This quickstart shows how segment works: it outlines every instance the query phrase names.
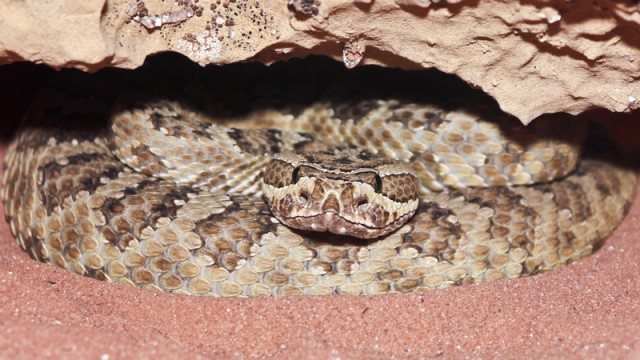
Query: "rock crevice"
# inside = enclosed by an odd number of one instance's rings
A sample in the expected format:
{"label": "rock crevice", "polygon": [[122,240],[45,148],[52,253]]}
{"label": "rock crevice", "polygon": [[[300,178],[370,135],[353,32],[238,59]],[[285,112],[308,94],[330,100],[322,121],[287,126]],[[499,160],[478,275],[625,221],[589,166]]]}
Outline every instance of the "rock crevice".
{"label": "rock crevice", "polygon": [[610,0],[587,1],[533,0],[523,2],[487,1],[372,0],[366,1],[311,0],[270,1],[244,0],[111,0],[44,2],[32,0],[21,2],[2,2],[0,8],[0,63],[27,61],[47,64],[55,68],[72,67],[92,72],[107,67],[134,68],[140,66],[148,55],[169,51],[177,52],[202,65],[255,60],[268,63],[309,54],[323,54],[344,62],[347,67],[369,64],[416,69],[433,67],[458,76],[471,85],[480,88],[496,99],[502,108],[526,123],[544,113],[565,112],[575,114],[598,107],[617,112],[625,112],[640,107],[640,50],[640,14],[637,4]]}

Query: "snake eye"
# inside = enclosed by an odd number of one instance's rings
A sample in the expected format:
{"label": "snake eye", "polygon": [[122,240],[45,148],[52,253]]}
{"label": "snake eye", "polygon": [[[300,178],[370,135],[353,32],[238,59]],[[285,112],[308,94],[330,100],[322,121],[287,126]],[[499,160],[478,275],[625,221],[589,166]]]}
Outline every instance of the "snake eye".
{"label": "snake eye", "polygon": [[379,174],[376,174],[375,176],[374,189],[376,193],[381,193],[382,191],[382,180]]}
{"label": "snake eye", "polygon": [[301,167],[297,166],[293,169],[292,176],[292,184],[296,184],[299,180],[300,176],[300,168]]}

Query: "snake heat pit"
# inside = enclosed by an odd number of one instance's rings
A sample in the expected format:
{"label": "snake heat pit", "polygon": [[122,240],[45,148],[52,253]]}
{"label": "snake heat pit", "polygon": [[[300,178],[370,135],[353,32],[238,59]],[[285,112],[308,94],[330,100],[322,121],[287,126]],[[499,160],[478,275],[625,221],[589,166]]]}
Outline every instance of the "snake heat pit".
{"label": "snake heat pit", "polygon": [[51,121],[82,116],[35,107],[9,148],[5,162],[3,197],[10,226],[20,245],[35,258],[85,276],[159,291],[220,296],[347,294],[375,294],[422,291],[524,276],[543,272],[588,256],[622,219],[634,194],[636,177],[633,171],[597,160],[580,160],[584,129],[563,116],[524,127],[497,111],[487,119],[477,115],[473,106],[446,110],[424,103],[389,99],[352,102],[318,101],[305,108],[292,111],[265,108],[240,118],[215,119],[175,101],[154,98],[119,103],[112,113],[108,128],[52,130]]}

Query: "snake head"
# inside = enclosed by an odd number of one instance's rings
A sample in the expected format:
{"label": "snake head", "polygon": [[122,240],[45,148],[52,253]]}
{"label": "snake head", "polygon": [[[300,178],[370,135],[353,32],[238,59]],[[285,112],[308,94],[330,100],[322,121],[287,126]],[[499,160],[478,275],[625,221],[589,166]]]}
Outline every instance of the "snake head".
{"label": "snake head", "polygon": [[266,169],[262,186],[265,199],[273,215],[283,224],[296,229],[334,233],[362,238],[374,238],[382,236],[399,228],[413,216],[419,204],[419,182],[405,164],[381,158],[372,157],[366,153],[349,151],[345,153],[313,153],[303,154],[283,153],[275,155]]}

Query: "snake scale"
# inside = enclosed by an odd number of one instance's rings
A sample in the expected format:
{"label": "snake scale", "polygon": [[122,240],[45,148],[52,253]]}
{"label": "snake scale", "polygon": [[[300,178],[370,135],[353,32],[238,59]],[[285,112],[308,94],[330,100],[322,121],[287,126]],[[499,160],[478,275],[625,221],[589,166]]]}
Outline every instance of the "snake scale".
{"label": "snake scale", "polygon": [[[525,276],[543,272],[588,256],[622,219],[634,195],[636,178],[632,171],[600,160],[579,160],[584,130],[558,131],[569,126],[562,117],[524,127],[497,111],[487,120],[469,108],[443,109],[427,104],[389,100],[319,102],[298,110],[264,109],[241,118],[211,119],[198,111],[168,100],[125,101],[115,108],[109,128],[70,125],[91,123],[90,115],[46,105],[34,106],[9,148],[6,158],[2,194],[9,224],[21,247],[35,258],[85,276],[159,291],[228,297],[273,295],[370,294],[421,291]],[[367,239],[294,229],[276,220],[259,187],[267,165],[276,157],[282,165],[264,180],[277,186],[294,184],[327,171],[330,178],[359,161],[385,162],[388,157],[400,162],[418,179],[415,188],[409,188],[411,181],[380,177],[383,172],[349,170],[350,181],[365,184],[404,206],[412,189],[419,193],[414,216],[387,234]],[[296,165],[278,154],[327,154],[341,145],[346,154],[333,163]],[[321,199],[324,208],[357,208],[354,186],[348,185],[349,191],[337,190]],[[315,197],[318,188],[315,184],[303,198]],[[287,166],[296,172],[292,181]],[[333,216],[327,226],[339,221]]]}

